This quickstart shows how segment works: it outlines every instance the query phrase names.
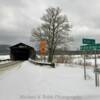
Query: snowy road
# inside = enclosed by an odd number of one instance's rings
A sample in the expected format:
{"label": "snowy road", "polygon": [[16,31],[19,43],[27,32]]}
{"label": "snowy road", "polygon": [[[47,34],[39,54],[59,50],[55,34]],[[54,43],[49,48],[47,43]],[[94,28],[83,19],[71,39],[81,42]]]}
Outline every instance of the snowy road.
{"label": "snowy road", "polygon": [[0,75],[3,73],[10,71],[8,70],[12,70],[12,69],[17,67],[21,65],[22,61],[9,61],[9,62],[1,64],[0,65]]}
{"label": "snowy road", "polygon": [[0,69],[8,67],[19,64],[20,63],[22,62],[20,61],[9,61],[9,62],[1,64],[0,65]]}
{"label": "snowy road", "polygon": [[52,68],[48,66],[42,66],[35,65],[27,61],[25,61],[19,65],[1,74],[0,75],[0,100],[100,100],[100,88],[96,88],[95,86],[94,79],[94,75],[92,71],[93,70],[88,70],[88,74],[92,77],[85,81],[83,77],[83,70],[81,66],[75,65],[71,65],[65,64],[67,65],[62,64],[56,65],[56,68]]}

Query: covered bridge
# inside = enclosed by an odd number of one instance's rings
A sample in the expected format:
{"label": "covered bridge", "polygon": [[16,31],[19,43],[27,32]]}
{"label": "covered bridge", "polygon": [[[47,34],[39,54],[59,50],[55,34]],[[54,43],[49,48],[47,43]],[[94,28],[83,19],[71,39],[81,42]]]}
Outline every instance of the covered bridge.
{"label": "covered bridge", "polygon": [[30,46],[23,43],[19,43],[15,45],[10,47],[10,56],[11,60],[28,60],[28,58],[30,58],[35,59],[36,55],[36,52],[34,48]]}

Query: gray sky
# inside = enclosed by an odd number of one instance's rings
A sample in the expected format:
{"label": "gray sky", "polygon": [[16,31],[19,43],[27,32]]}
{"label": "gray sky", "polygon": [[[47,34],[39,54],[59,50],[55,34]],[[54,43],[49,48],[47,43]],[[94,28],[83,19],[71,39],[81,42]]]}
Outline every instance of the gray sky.
{"label": "gray sky", "polygon": [[40,25],[40,17],[45,13],[45,9],[46,9],[49,7],[55,7],[59,6],[62,10],[63,13],[67,15],[72,24],[73,27],[71,33],[74,39],[74,43],[72,43],[72,47],[76,48],[75,49],[79,47],[81,43],[81,39],[86,37],[88,38],[92,38],[96,39],[97,42],[100,42],[100,0],[0,0],[0,44],[12,44],[20,42],[28,42],[30,39],[31,32],[33,27],[38,27],[36,26]]}

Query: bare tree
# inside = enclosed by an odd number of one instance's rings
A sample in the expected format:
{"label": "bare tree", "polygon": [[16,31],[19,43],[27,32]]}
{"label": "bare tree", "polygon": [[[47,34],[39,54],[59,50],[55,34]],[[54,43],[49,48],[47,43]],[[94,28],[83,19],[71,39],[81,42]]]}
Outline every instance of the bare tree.
{"label": "bare tree", "polygon": [[61,13],[61,9],[59,7],[55,8],[51,7],[52,8],[48,8],[46,11],[46,14],[43,15],[41,19],[42,19],[43,23],[40,25],[42,26],[36,29],[34,29],[34,32],[32,34],[33,38],[36,39],[40,40],[41,39],[45,39],[47,42],[48,58],[48,62],[52,62],[53,61],[53,57],[56,49],[59,45],[59,47],[63,45],[68,44],[70,40],[69,36],[69,32],[71,28],[71,25],[70,27],[69,22],[66,15],[64,15]]}

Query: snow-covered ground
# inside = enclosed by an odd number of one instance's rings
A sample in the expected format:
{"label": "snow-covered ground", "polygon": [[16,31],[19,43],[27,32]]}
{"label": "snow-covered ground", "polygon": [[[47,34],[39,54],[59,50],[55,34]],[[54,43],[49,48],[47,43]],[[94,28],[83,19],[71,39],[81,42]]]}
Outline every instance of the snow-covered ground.
{"label": "snow-covered ground", "polygon": [[3,61],[9,59],[10,59],[10,55],[0,55],[0,64],[4,64],[10,62],[8,61]]}
{"label": "snow-covered ground", "polygon": [[[84,58],[80,57],[76,57],[76,59],[74,56],[72,62],[78,64],[83,64],[84,62]],[[94,66],[95,64],[95,59],[93,58],[89,59],[86,59],[86,63],[89,65]],[[97,58],[97,65],[100,66],[100,58]]]}
{"label": "snow-covered ground", "polygon": [[4,71],[0,71],[0,100],[100,100],[100,90],[99,86],[97,89],[95,86],[94,76],[93,69],[88,69],[87,74],[88,72],[88,79],[86,80],[84,80],[83,75],[83,68],[80,66],[72,64],[57,64],[55,69],[48,66],[41,66],[35,65],[27,61],[23,62],[23,63],[13,67],[12,69]]}
{"label": "snow-covered ground", "polygon": [[10,59],[10,55],[0,55],[0,60]]}

